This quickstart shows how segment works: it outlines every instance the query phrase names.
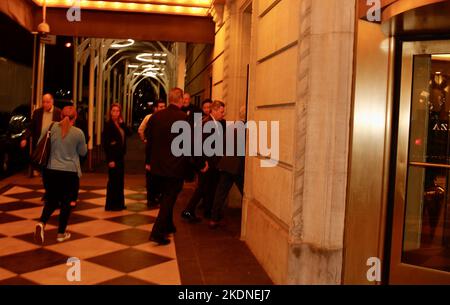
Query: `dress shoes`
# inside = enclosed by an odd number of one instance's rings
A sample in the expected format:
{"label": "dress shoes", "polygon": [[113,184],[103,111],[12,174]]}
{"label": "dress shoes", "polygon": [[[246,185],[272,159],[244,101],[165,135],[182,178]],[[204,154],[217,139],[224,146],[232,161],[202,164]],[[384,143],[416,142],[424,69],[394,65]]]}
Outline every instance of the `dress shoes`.
{"label": "dress shoes", "polygon": [[183,211],[181,215],[182,218],[192,223],[197,223],[201,221],[201,219],[195,216],[196,215],[188,211]]}
{"label": "dress shoes", "polygon": [[112,212],[120,212],[127,209],[126,208],[124,205],[124,207],[116,208],[105,208],[105,211]]}
{"label": "dress shoes", "polygon": [[170,240],[166,238],[162,237],[150,237],[150,239],[149,240],[158,244],[159,245],[166,245],[170,244]]}
{"label": "dress shoes", "polygon": [[147,202],[147,207],[150,208],[155,208],[159,206],[159,202],[157,201],[149,201],[151,202]]}
{"label": "dress shoes", "polygon": [[219,222],[211,221],[213,220],[209,221],[208,225],[210,229],[217,229],[220,225],[220,223]]}

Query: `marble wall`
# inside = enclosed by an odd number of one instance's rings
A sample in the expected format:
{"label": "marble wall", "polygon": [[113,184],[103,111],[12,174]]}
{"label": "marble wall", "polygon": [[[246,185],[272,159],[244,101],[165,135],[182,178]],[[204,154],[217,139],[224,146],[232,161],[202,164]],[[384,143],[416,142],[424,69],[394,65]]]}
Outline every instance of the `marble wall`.
{"label": "marble wall", "polygon": [[210,80],[212,65],[212,51],[213,45],[203,44],[187,44],[186,57],[186,71],[185,90],[193,96],[199,96],[200,101],[210,97]]}
{"label": "marble wall", "polygon": [[[279,140],[280,153],[278,157],[271,156],[278,165],[271,168],[261,168],[262,155],[249,157],[246,161],[245,190],[243,205],[242,238],[274,281],[278,284],[341,284],[344,221],[346,197],[350,118],[352,91],[354,32],[356,0],[229,0],[223,5],[216,5],[213,14],[216,25],[216,42],[209,55],[202,54],[210,60],[197,60],[205,63],[204,70],[188,71],[187,88],[194,88],[194,81],[189,81],[189,75],[199,75],[195,71],[211,71],[212,98],[223,99],[227,105],[230,120],[236,118],[239,109],[244,103],[247,86],[247,65],[249,65],[248,119],[258,121],[279,121]],[[200,47],[188,46],[188,63],[192,54],[199,54]]]}
{"label": "marble wall", "polygon": [[[347,176],[353,61],[355,6],[355,0],[282,0],[278,1],[254,1],[256,12],[253,21],[253,78],[251,85],[250,109],[252,118],[280,120],[280,164],[274,169],[260,169],[256,160],[249,162],[246,175],[244,238],[265,268],[277,283],[298,284],[341,284],[343,242]],[[255,227],[258,222],[266,222],[262,232]],[[266,247],[275,244],[283,240],[284,247]]]}

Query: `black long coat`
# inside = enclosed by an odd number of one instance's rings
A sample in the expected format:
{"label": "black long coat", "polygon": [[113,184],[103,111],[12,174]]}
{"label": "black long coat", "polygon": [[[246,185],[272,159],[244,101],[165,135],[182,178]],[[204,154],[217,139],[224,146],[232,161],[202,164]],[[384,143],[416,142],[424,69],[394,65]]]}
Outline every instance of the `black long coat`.
{"label": "black long coat", "polygon": [[158,112],[151,117],[147,125],[146,132],[147,143],[146,148],[146,164],[151,164],[151,173],[158,176],[178,178],[189,178],[189,173],[192,168],[200,169],[204,167],[204,163],[202,162],[195,163],[192,157],[188,156],[175,156],[171,151],[172,142],[178,135],[171,132],[172,125],[178,121],[187,121],[187,116],[181,109],[176,106],[171,104],[165,109]]}
{"label": "black long coat", "polygon": [[120,124],[120,127],[124,130],[125,136],[123,139],[119,130],[113,121],[110,120],[105,123],[103,134],[102,136],[103,138],[103,144],[107,162],[116,162],[123,161],[126,151],[127,147],[126,142],[126,138],[131,133],[124,123]]}

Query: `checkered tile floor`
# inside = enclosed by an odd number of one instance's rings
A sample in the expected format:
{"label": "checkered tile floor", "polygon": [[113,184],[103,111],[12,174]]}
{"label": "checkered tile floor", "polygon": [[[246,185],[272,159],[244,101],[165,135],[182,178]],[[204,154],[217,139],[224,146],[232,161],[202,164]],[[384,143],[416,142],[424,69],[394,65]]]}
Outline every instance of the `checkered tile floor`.
{"label": "checkered tile floor", "polygon": [[[125,189],[127,210],[120,212],[105,212],[104,208],[106,189],[96,187],[81,187],[78,206],[73,210],[69,223],[68,231],[73,235],[69,241],[56,243],[58,212],[57,210],[47,225],[44,245],[35,245],[33,233],[35,225],[41,214],[43,205],[41,200],[44,190],[39,186],[28,186],[14,185],[3,189],[0,195],[0,285],[17,284],[43,284],[47,285],[92,284],[122,285],[181,284],[174,242],[167,246],[159,246],[148,241],[149,234],[158,213],[157,209],[149,210],[146,206],[146,197],[145,188]],[[68,257],[78,257],[81,262],[81,282],[69,282],[65,277],[70,266],[66,265]]]}

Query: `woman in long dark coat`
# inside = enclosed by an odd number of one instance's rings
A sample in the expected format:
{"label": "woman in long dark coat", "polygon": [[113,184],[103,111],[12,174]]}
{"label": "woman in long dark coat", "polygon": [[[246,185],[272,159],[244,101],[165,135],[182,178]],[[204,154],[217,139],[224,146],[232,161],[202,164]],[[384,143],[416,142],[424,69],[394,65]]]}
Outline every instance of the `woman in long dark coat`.
{"label": "woman in long dark coat", "polygon": [[105,210],[108,211],[120,211],[126,209],[125,205],[124,190],[124,157],[126,153],[126,137],[130,133],[124,122],[122,117],[120,104],[116,103],[111,105],[109,120],[106,122],[103,134],[103,140],[107,163],[108,165],[108,177],[107,192]]}

